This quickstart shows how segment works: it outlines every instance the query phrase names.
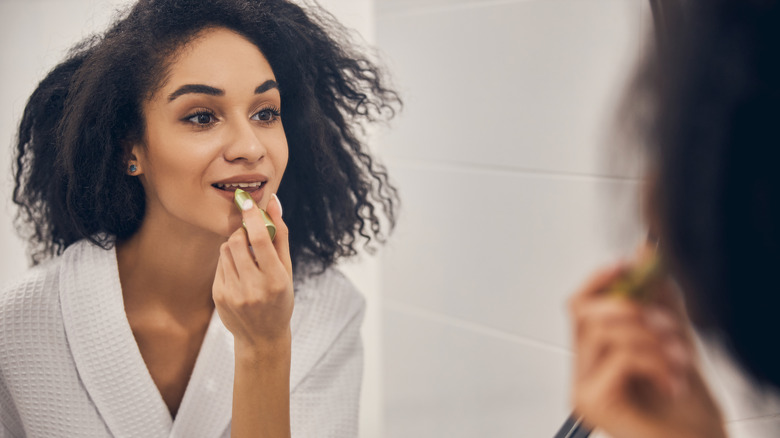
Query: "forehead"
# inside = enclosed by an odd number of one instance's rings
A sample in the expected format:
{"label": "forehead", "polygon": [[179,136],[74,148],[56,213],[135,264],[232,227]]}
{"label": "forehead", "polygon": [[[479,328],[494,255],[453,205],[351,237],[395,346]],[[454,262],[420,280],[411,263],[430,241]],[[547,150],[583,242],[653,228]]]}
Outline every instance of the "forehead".
{"label": "forehead", "polygon": [[171,63],[168,67],[167,83],[164,88],[175,87],[184,83],[205,83],[216,86],[226,86],[249,81],[256,86],[256,82],[275,78],[271,67],[260,49],[245,37],[234,31],[224,28],[209,28],[200,32],[191,40],[179,49],[174,55]]}

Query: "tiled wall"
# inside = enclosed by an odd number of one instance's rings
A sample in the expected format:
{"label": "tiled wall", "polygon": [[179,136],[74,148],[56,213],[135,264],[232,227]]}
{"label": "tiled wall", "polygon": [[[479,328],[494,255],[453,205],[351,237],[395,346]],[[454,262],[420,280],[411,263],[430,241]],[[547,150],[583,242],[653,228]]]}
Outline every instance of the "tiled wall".
{"label": "tiled wall", "polygon": [[19,121],[27,99],[48,70],[61,60],[68,48],[91,33],[105,27],[116,9],[128,3],[128,0],[1,0],[0,8],[0,88],[0,249],[0,284],[6,284],[23,273],[27,266],[23,243],[16,235],[13,225],[13,218],[16,212],[11,199],[11,192],[13,187],[11,170],[12,150]]}
{"label": "tiled wall", "polygon": [[[640,56],[651,13],[643,0],[376,0],[376,38],[407,104],[401,117],[381,139],[403,202],[403,214],[394,241],[381,260],[384,418],[384,437],[551,437],[567,414],[571,353],[565,300],[592,270],[617,256],[628,254],[642,236],[639,216],[637,159],[629,145],[618,145],[610,134],[616,105],[635,60]],[[779,409],[750,410],[719,387],[730,384],[720,370],[710,370],[735,434],[748,437]],[[606,156],[617,149],[625,152],[618,161]]]}
{"label": "tiled wall", "polygon": [[[621,252],[617,240],[630,247],[636,237],[636,177],[632,166],[602,166],[612,111],[628,69],[639,50],[642,12],[637,0],[415,1],[377,1],[377,38],[401,89],[407,107],[392,131],[383,137],[395,179],[402,190],[403,214],[396,238],[382,260],[385,422],[386,437],[551,437],[568,413],[569,345],[565,299],[592,269]],[[613,197],[620,199],[619,213],[604,214]]]}
{"label": "tiled wall", "polygon": [[[404,113],[379,140],[403,199],[403,213],[396,235],[378,264],[370,260],[346,268],[368,296],[369,313],[364,330],[367,354],[362,437],[366,438],[425,437],[550,437],[568,412],[569,342],[564,300],[591,270],[627,250],[642,235],[637,229],[636,172],[630,152],[621,166],[602,166],[612,114],[625,77],[640,48],[648,12],[643,0],[325,0],[321,2],[371,42],[374,34],[407,104]],[[112,9],[128,0],[3,0],[0,4],[0,41],[3,61],[0,71],[0,139],[9,146],[24,100],[47,69],[62,56],[63,50],[91,30],[103,27]],[[756,394],[746,390],[740,374],[717,353],[706,358],[715,391],[719,394],[735,437],[759,437],[759,431],[778,426],[779,404],[774,400],[751,403]],[[6,171],[0,201],[1,283],[20,273],[25,265],[21,243],[12,235],[9,178]],[[0,153],[0,167],[10,167],[10,152]]]}

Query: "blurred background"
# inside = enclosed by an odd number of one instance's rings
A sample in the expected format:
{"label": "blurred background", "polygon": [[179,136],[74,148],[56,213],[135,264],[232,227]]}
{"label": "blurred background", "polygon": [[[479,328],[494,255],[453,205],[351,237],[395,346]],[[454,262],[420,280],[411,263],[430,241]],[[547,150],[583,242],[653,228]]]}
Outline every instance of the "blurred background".
{"label": "blurred background", "polygon": [[[364,255],[342,267],[364,293],[369,305],[364,331],[366,361],[360,436],[371,438],[422,437],[551,437],[568,414],[568,394],[571,353],[565,300],[594,269],[631,252],[643,237],[638,193],[641,158],[613,132],[616,109],[635,60],[642,56],[644,36],[650,31],[651,13],[646,0],[321,0],[322,4],[365,42],[376,47],[380,61],[387,66],[406,106],[392,125],[371,131],[371,145],[389,168],[392,181],[400,188],[402,207],[398,228],[390,242],[377,256]],[[131,2],[124,0],[1,0],[0,5],[0,165],[3,186],[0,195],[0,284],[6,284],[27,268],[23,243],[14,235],[11,160],[15,129],[27,98],[37,84],[75,42],[106,27],[115,11]],[[765,426],[780,424],[780,401],[749,390],[739,371],[715,349],[708,349],[703,361],[735,437],[758,437]]]}

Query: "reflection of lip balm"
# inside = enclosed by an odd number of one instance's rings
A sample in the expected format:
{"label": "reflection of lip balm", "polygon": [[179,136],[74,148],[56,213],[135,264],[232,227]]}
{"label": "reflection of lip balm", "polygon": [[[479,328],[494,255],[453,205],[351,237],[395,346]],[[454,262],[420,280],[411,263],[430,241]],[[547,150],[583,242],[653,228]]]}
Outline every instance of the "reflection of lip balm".
{"label": "reflection of lip balm", "polygon": [[[242,205],[247,201],[251,201],[253,205],[256,205],[250,194],[245,191],[241,189],[236,189],[234,196],[234,201],[240,211],[243,211]],[[260,211],[268,232],[272,241],[274,240],[276,232],[276,228],[274,224],[271,219],[265,211],[257,206]],[[242,220],[242,225],[246,231],[246,225]]]}
{"label": "reflection of lip balm", "polygon": [[656,252],[645,258],[618,278],[614,283],[607,287],[606,293],[610,295],[622,296],[628,298],[641,300],[647,298],[649,293],[649,289],[658,278],[660,278],[663,272],[663,267],[659,256]]}

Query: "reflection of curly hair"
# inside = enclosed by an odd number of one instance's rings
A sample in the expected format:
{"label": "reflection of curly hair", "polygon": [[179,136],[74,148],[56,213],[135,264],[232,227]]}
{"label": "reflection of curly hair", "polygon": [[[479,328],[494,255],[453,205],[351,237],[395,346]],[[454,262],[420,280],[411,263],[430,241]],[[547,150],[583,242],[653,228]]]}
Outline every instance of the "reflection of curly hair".
{"label": "reflection of curly hair", "polygon": [[660,229],[662,250],[689,298],[692,315],[699,326],[722,335],[735,356],[755,378],[780,388],[780,355],[768,342],[777,331],[777,310],[780,306],[780,289],[777,272],[780,261],[780,144],[780,29],[780,1],[704,0],[682,2],[684,15],[670,22],[659,50],[648,51],[649,57],[641,68],[628,104],[635,107],[634,115],[648,148],[653,178],[650,200],[651,210]]}
{"label": "reflection of curly hair", "polygon": [[348,32],[318,7],[307,11],[286,0],[141,0],[103,35],[83,42],[40,83],[27,104],[20,124],[15,169],[14,202],[21,207],[17,219],[20,232],[29,236],[33,264],[60,252],[83,237],[107,248],[115,238],[125,239],[137,231],[145,212],[145,196],[140,182],[125,173],[130,144],[143,138],[144,124],[140,104],[164,84],[167,69],[177,50],[206,28],[220,26],[236,31],[257,45],[272,67],[279,84],[284,110],[284,127],[289,147],[289,163],[278,194],[285,200],[285,220],[289,227],[292,260],[314,262],[324,269],[339,257],[355,255],[357,242],[384,241],[381,211],[393,228],[398,199],[384,168],[372,159],[361,140],[363,123],[390,119],[401,104],[396,92],[386,87],[381,70],[349,44]]}

